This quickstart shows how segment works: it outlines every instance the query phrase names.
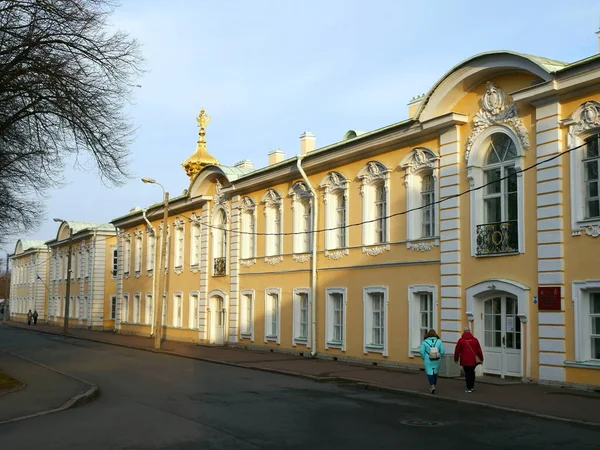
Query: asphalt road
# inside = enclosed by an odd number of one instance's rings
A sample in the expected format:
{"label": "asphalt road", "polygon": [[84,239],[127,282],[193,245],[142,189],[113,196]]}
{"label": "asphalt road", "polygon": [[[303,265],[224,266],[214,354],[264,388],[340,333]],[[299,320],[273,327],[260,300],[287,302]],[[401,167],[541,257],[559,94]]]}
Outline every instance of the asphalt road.
{"label": "asphalt road", "polygon": [[[580,449],[596,446],[600,440],[600,429],[575,425],[431,399],[369,391],[355,387],[313,382],[308,380],[77,340],[0,327],[0,347],[97,384],[101,391],[100,398],[93,403],[52,415],[0,426],[0,447],[12,450],[37,448],[50,449],[237,449],[388,449],[415,448],[446,450],[472,448],[499,449]],[[404,424],[403,421],[438,422],[432,427],[422,423]]]}

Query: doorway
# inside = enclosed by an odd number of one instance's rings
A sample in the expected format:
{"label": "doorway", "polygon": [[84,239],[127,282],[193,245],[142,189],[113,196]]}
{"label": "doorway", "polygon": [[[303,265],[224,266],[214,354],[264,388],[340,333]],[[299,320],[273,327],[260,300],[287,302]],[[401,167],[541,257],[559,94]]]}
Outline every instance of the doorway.
{"label": "doorway", "polygon": [[225,335],[225,317],[224,300],[222,296],[214,295],[210,301],[210,318],[211,322],[209,343],[217,345],[224,345]]}
{"label": "doorway", "polygon": [[499,375],[503,378],[507,376],[514,377],[522,377],[521,363],[522,359],[522,335],[518,307],[518,301],[516,297],[508,295],[500,295],[483,300],[483,350],[484,354],[483,373]]}

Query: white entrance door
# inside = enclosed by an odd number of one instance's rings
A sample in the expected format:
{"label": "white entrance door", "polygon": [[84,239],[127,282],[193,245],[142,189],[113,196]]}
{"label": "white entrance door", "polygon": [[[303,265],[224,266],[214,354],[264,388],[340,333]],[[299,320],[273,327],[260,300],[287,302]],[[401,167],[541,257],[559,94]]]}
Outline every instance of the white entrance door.
{"label": "white entrance door", "polygon": [[492,297],[484,301],[484,343],[483,347],[484,357],[483,371],[486,373],[499,375],[503,378],[507,376],[522,377],[521,364],[521,330],[518,315],[518,302],[516,298],[511,296]]}
{"label": "white entrance door", "polygon": [[211,300],[210,305],[211,327],[210,342],[211,344],[224,345],[224,325],[225,319],[224,302],[222,297],[218,296],[214,296]]}

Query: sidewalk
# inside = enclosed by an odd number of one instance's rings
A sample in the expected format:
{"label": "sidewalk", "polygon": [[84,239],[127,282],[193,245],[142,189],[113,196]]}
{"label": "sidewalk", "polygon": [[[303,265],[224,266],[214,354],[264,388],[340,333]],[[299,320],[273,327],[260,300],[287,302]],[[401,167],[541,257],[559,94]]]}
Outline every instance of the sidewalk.
{"label": "sidewalk", "polygon": [[[169,354],[242,367],[304,377],[318,381],[335,381],[355,383],[366,388],[407,393],[426,396],[430,398],[455,401],[497,408],[544,417],[600,426],[600,416],[589,412],[600,410],[600,394],[564,388],[555,388],[531,384],[500,384],[477,383],[475,393],[464,393],[464,381],[456,379],[439,379],[435,396],[429,395],[427,382],[423,372],[378,367],[327,360],[306,358],[298,356],[272,352],[248,350],[235,348],[203,346],[194,344],[164,341],[161,352]],[[149,337],[129,336],[97,331],[69,329],[69,337],[152,351],[152,341]],[[62,335],[62,328],[45,325],[31,326],[10,322],[10,326],[41,332]]]}
{"label": "sidewalk", "polygon": [[40,415],[65,409],[72,407],[90,391],[90,385],[41,365],[4,351],[0,351],[0,366],[6,374],[24,383],[25,387],[17,391],[9,393],[0,397],[0,424],[10,421],[19,420],[27,417]]}

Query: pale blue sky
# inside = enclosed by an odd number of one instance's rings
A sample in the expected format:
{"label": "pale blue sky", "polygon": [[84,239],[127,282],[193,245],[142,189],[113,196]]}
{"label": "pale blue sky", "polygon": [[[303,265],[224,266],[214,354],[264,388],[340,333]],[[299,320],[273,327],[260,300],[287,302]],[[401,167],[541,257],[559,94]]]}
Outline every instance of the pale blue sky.
{"label": "pale blue sky", "polygon": [[479,1],[327,0],[253,0],[124,0],[114,16],[114,24],[140,40],[149,72],[140,80],[131,114],[138,130],[132,149],[131,172],[137,177],[121,188],[106,188],[95,175],[69,169],[66,175],[69,185],[49,192],[42,228],[14,238],[5,248],[12,252],[17,239],[52,239],[59,226],[51,218],[105,223],[128,212],[133,206],[145,206],[162,199],[161,188],[139,182],[141,175],[158,179],[174,198],[189,186],[180,162],[194,152],[197,139],[196,117],[202,107],[213,117],[207,131],[208,150],[223,164],[232,165],[243,159],[251,159],[256,167],[267,165],[267,152],[280,147],[288,158],[299,153],[299,135],[306,130],[315,133],[318,147],[339,141],[348,129],[370,130],[406,119],[409,99],[427,91],[450,68],[470,56],[484,51],[506,49],[571,62],[599,52],[595,34],[600,23],[599,1],[555,2],[526,0],[492,3]]}

